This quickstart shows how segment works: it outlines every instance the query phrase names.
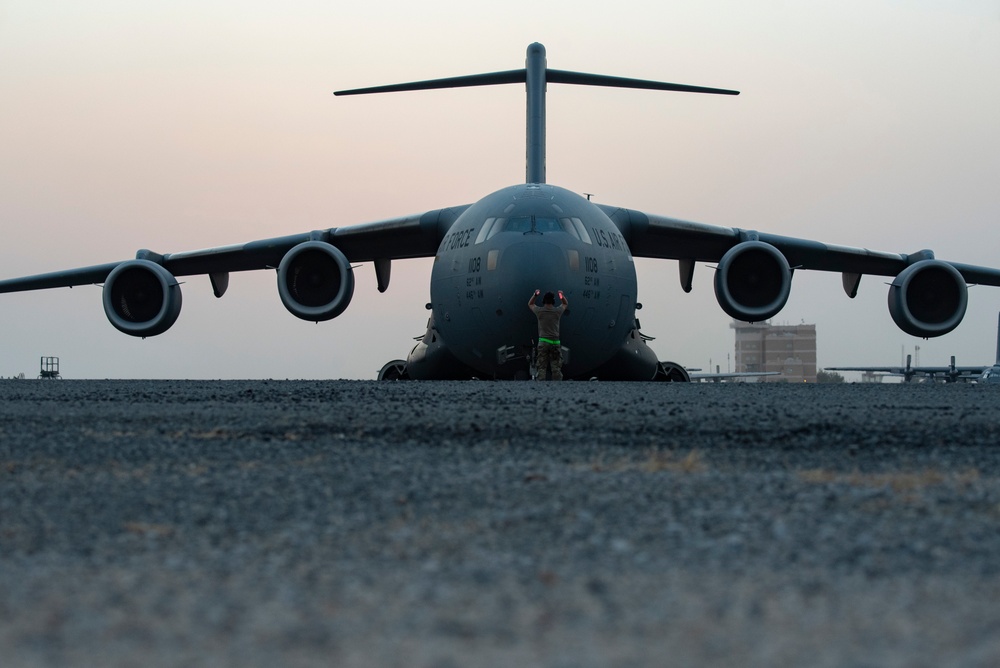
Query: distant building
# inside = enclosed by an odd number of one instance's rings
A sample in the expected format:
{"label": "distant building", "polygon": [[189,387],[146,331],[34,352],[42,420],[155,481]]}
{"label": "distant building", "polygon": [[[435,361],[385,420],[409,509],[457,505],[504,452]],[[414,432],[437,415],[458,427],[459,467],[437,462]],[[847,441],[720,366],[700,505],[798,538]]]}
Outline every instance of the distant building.
{"label": "distant building", "polygon": [[735,372],[781,372],[781,376],[760,377],[760,382],[804,382],[815,383],[817,379],[816,329],[814,324],[786,325],[774,325],[770,323],[748,323],[734,320],[730,325],[735,331]]}

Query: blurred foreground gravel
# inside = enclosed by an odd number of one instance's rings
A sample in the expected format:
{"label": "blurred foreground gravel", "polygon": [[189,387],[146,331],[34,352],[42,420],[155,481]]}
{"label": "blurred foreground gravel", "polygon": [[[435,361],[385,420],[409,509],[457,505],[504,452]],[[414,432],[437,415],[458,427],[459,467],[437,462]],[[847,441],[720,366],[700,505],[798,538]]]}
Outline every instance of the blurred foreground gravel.
{"label": "blurred foreground gravel", "polygon": [[393,666],[447,668],[465,666],[1000,666],[1000,386],[537,383],[379,383],[372,381],[5,381],[0,386],[0,666]]}

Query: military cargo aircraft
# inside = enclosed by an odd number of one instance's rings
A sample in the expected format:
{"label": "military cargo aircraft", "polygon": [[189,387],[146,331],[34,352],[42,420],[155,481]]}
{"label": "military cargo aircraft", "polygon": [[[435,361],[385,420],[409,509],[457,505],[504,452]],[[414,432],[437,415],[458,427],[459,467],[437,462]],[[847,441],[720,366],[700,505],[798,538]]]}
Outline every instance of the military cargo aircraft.
{"label": "military cargo aircraft", "polygon": [[882,374],[902,377],[904,382],[910,382],[918,377],[929,382],[942,381],[946,382],[967,381],[978,378],[989,367],[979,366],[956,366],[956,357],[952,355],[949,366],[912,366],[912,355],[907,354],[905,366],[857,367],[825,367],[829,371],[855,371],[873,374]]}
{"label": "military cargo aircraft", "polygon": [[840,272],[847,296],[855,297],[863,274],[893,277],[888,296],[889,313],[901,330],[920,338],[944,335],[959,325],[967,308],[967,284],[1000,285],[1000,270],[937,260],[930,249],[908,254],[883,252],[680,220],[614,205],[601,204],[545,181],[546,88],[550,84],[570,84],[737,96],[738,91],[549,69],[542,44],[530,44],[523,69],[335,92],[345,95],[519,83],[527,90],[526,182],[498,190],[471,204],[460,204],[392,219],[313,231],[211,249],[163,254],[139,249],[134,259],[1,281],[0,293],[102,283],[104,312],[113,326],[128,335],[146,337],[163,334],[175,323],[182,305],[179,276],[207,274],[216,297],[224,296],[232,272],[276,269],[278,297],[293,316],[316,322],[338,317],[349,306],[354,290],[353,264],[373,262],[379,292],[388,289],[392,261],[433,256],[427,329],[406,359],[387,362],[378,375],[383,379],[529,378],[537,323],[523,302],[536,289],[564,291],[572,305],[562,321],[566,378],[584,379],[685,381],[690,377],[681,365],[659,361],[639,327],[635,257],[677,260],[682,289],[689,293],[696,262],[716,263],[714,286],[719,306],[734,319],[753,322],[770,319],[786,305],[795,269]]}
{"label": "military cargo aircraft", "polygon": [[997,343],[997,352],[996,361],[993,366],[956,366],[956,357],[952,355],[948,366],[911,366],[912,356],[907,354],[905,366],[863,367],[826,367],[826,370],[837,371],[858,371],[868,373],[879,373],[903,377],[904,382],[909,382],[918,376],[927,381],[934,382],[941,380],[945,382],[972,381],[989,384],[1000,383],[1000,318],[998,318]]}

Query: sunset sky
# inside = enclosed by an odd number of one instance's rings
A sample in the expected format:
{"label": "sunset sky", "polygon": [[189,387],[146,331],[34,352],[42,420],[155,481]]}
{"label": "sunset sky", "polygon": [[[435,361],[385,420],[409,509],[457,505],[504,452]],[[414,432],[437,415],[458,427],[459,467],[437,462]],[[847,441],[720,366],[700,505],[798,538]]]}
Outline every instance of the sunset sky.
{"label": "sunset sky", "polygon": [[[415,2],[106,1],[4,0],[0,13],[0,279],[127,259],[141,248],[177,252],[364,222],[471,202],[524,179],[524,89],[518,85],[335,98],[332,90],[521,68],[528,43],[544,43],[551,68],[737,89],[738,98],[549,85],[547,180],[600,201],[678,218],[895,252],[932,248],[940,259],[1000,267],[1000,0],[918,0],[707,2]],[[426,325],[431,260],[395,262],[389,292],[378,294],[371,264],[357,268],[354,300],[343,316],[323,324],[301,322],[281,306],[272,271],[234,274],[225,298],[214,299],[207,277],[185,278],[183,311],[168,333],[142,341],[116,332],[104,315],[98,286],[0,295],[0,376],[37,375],[40,355],[60,356],[65,378],[372,378],[385,361],[405,356]],[[816,323],[820,366],[894,364],[918,345],[922,364],[991,364],[995,357],[1000,288],[971,287],[966,320],[951,334],[928,342],[905,335],[889,319],[884,278],[866,277],[856,300],[845,297],[837,273],[796,272],[790,299],[774,323]],[[682,293],[675,261],[637,260],[641,323],[659,357],[689,366],[727,365],[735,337],[713,294],[711,266],[698,265],[692,294]]]}

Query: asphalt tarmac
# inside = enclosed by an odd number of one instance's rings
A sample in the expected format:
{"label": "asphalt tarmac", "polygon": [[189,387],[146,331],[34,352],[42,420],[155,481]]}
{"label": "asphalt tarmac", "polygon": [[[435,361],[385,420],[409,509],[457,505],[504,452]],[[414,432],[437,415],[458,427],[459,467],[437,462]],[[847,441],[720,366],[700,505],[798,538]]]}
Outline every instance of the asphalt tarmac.
{"label": "asphalt tarmac", "polygon": [[0,664],[5,666],[387,666],[441,668],[472,666],[1000,666],[1000,387],[965,385],[818,385],[299,381],[2,381],[0,387]]}

